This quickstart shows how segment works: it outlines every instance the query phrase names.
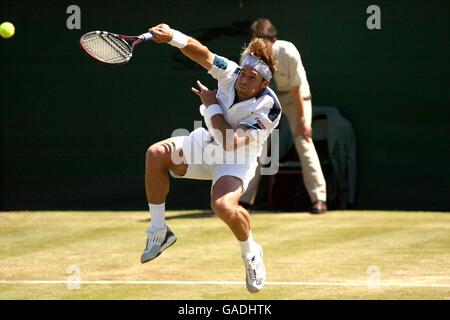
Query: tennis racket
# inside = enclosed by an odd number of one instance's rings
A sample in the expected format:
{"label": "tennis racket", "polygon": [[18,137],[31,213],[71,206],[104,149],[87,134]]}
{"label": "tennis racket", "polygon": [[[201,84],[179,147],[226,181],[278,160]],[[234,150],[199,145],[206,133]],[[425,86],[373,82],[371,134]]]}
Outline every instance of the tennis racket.
{"label": "tennis racket", "polygon": [[153,39],[153,35],[149,32],[136,36],[121,35],[103,31],[94,31],[82,35],[80,39],[80,45],[92,58],[103,63],[110,64],[116,64],[118,65],[127,63],[131,59],[134,48],[137,44]]}

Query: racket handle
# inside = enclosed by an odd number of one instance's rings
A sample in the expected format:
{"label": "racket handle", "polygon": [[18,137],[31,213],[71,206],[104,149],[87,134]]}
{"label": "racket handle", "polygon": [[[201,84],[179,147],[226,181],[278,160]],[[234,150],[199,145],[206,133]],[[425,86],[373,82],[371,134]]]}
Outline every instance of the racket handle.
{"label": "racket handle", "polygon": [[152,39],[153,37],[153,35],[149,32],[142,34],[137,37],[143,41],[147,41]]}

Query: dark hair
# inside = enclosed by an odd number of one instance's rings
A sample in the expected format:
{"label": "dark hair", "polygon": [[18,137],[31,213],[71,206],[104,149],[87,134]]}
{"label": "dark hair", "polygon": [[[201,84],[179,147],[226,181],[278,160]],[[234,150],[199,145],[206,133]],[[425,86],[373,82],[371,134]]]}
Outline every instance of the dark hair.
{"label": "dark hair", "polygon": [[276,29],[269,19],[263,18],[261,18],[253,22],[250,28],[251,32],[251,36],[252,38],[257,37],[266,39],[273,40],[273,38],[277,36],[277,31]]}
{"label": "dark hair", "polygon": [[242,54],[244,56],[249,55],[253,55],[259,58],[265,62],[269,68],[273,75],[277,69],[277,63],[272,53],[272,48],[268,45],[264,39],[260,38],[254,38],[250,43],[244,50]]}

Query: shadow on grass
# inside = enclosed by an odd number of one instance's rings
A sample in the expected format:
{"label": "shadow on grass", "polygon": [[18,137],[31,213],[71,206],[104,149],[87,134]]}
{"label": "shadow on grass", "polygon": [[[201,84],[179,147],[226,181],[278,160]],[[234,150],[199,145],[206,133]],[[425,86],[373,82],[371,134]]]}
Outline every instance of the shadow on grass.
{"label": "shadow on grass", "polygon": [[[174,215],[166,216],[165,220],[186,219],[196,219],[216,217],[212,211],[208,210],[198,210],[194,211],[195,210],[192,211],[178,214]],[[304,212],[282,211],[271,211],[267,210],[255,211],[250,210],[250,216],[262,214],[287,214],[285,213],[294,214],[309,214],[308,212]],[[137,221],[139,222],[150,222],[150,218],[146,219],[141,219]]]}
{"label": "shadow on grass", "polygon": [[[182,219],[209,218],[214,217],[214,215],[212,211],[206,210],[199,210],[197,211],[193,211],[185,213],[182,213],[175,215],[166,216],[166,220]],[[137,220],[140,222],[149,222],[150,218],[146,219]]]}

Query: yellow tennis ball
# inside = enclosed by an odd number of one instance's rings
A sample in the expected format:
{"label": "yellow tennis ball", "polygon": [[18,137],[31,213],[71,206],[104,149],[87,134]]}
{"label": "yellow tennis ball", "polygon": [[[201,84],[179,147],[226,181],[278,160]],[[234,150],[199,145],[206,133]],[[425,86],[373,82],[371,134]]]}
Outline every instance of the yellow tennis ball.
{"label": "yellow tennis ball", "polygon": [[5,38],[9,38],[13,36],[15,32],[15,28],[13,24],[9,22],[3,22],[0,26],[0,33],[1,37]]}

